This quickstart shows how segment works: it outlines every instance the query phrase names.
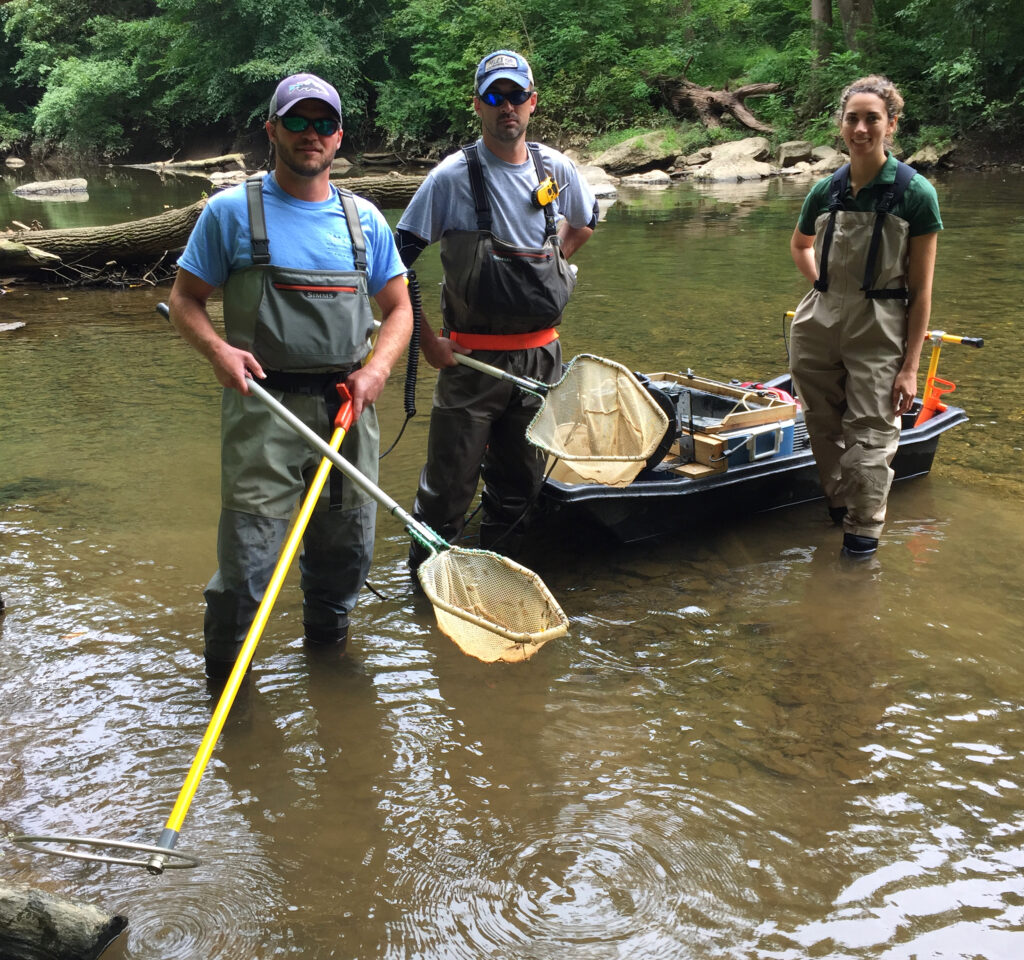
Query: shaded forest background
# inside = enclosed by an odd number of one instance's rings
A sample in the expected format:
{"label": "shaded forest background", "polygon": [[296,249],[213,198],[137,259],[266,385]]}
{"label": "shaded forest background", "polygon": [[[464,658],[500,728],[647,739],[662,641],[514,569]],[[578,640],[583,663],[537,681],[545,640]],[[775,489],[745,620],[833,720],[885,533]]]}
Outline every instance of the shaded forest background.
{"label": "shaded forest background", "polygon": [[780,84],[779,92],[748,102],[758,119],[773,126],[776,142],[803,137],[820,144],[833,141],[836,95],[847,82],[864,73],[883,72],[899,84],[908,103],[899,138],[903,149],[967,141],[1007,145],[1024,140],[1024,23],[1017,0],[559,0],[239,0],[0,0],[0,23],[5,41],[0,50],[0,153],[75,154],[95,159],[145,160],[188,152],[201,142],[243,143],[262,124],[272,86],[283,76],[308,69],[332,81],[343,96],[347,152],[384,148],[412,157],[437,157],[476,132],[471,103],[473,69],[481,57],[498,46],[518,49],[531,60],[542,101],[530,133],[563,147],[603,140],[606,147],[636,128],[665,127],[678,130],[681,151],[742,135],[737,126],[711,132],[670,113],[659,82],[679,76],[715,89],[767,82]]}

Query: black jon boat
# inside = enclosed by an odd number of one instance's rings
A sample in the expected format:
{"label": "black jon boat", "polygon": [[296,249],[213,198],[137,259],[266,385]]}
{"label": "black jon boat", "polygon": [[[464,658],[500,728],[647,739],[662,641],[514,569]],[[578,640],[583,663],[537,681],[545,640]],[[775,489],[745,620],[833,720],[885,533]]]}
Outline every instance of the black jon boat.
{"label": "black jon boat", "polygon": [[[620,487],[574,482],[570,472],[559,471],[557,463],[541,489],[541,506],[555,521],[601,527],[622,543],[646,540],[699,527],[716,518],[735,518],[824,499],[801,410],[792,395],[792,383],[788,374],[757,385],[719,384],[687,374],[649,374],[641,378],[669,416],[670,427],[660,449],[631,483]],[[903,416],[899,447],[892,463],[896,481],[923,476],[930,471],[941,434],[968,419],[964,409],[947,404],[916,427],[922,401],[918,397],[913,410]]]}

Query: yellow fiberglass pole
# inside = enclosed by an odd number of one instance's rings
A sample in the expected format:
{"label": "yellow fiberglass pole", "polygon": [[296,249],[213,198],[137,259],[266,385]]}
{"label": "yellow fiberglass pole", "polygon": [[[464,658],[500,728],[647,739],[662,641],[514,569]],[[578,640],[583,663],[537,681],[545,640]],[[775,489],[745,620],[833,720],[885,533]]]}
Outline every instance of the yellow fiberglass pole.
{"label": "yellow fiberglass pole", "polygon": [[[331,461],[325,457],[321,462],[307,493],[246,637],[170,815],[156,845],[170,850],[174,847],[183,822],[258,644],[291,563],[296,554],[310,517],[331,469]],[[338,388],[343,403],[335,420],[335,430],[330,441],[333,450],[338,451],[345,435],[352,422],[352,401],[346,387],[341,383]],[[163,872],[164,855],[153,854],[146,868],[155,875]]]}

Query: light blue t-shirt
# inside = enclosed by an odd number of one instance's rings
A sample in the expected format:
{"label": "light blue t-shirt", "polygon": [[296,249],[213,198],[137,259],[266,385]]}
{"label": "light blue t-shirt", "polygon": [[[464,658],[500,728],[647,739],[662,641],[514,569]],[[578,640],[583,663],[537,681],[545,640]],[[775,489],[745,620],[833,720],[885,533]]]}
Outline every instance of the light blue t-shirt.
{"label": "light blue t-shirt", "polygon": [[[352,270],[354,266],[350,235],[338,192],[332,184],[330,198],[321,202],[306,202],[293,197],[281,189],[271,173],[263,178],[262,189],[271,261],[277,266],[316,270]],[[230,273],[252,265],[252,252],[244,183],[214,195],[200,215],[178,265],[214,287],[223,287]],[[405,272],[390,228],[380,211],[365,198],[355,197],[366,245],[368,292],[374,296],[393,278]]]}
{"label": "light blue t-shirt", "polygon": [[[521,165],[504,162],[485,147],[481,139],[477,141],[487,195],[491,208],[493,235],[508,244],[521,247],[540,247],[545,240],[545,216],[542,210],[531,203],[530,197],[540,183],[531,157]],[[398,223],[398,229],[409,231],[430,243],[438,241],[447,231],[476,231],[477,220],[465,153],[460,150],[446,158],[432,170],[417,190]],[[553,177],[561,192],[552,205],[556,220],[565,219],[574,229],[589,225],[596,215],[596,203],[589,186],[579,175],[573,163],[559,152],[541,144],[541,153],[546,174]]]}

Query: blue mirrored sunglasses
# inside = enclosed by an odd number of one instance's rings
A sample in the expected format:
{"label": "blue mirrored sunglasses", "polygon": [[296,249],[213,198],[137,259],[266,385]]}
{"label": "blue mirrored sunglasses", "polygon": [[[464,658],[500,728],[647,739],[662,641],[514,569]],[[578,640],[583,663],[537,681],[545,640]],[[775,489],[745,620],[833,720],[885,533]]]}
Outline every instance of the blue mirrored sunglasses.
{"label": "blue mirrored sunglasses", "polygon": [[316,133],[321,136],[330,136],[336,133],[341,125],[338,120],[331,118],[325,118],[311,119],[299,116],[287,115],[278,118],[286,130],[295,133],[303,133],[311,125]]}
{"label": "blue mirrored sunglasses", "polygon": [[495,107],[499,106],[507,100],[514,106],[519,106],[526,102],[533,94],[533,90],[517,90],[509,93],[503,93],[494,91],[490,91],[479,95],[481,100],[491,106]]}

